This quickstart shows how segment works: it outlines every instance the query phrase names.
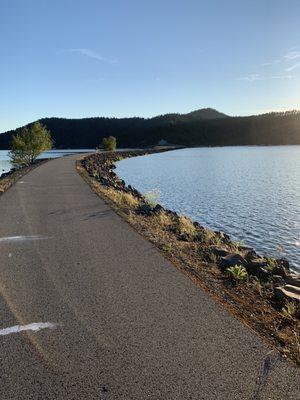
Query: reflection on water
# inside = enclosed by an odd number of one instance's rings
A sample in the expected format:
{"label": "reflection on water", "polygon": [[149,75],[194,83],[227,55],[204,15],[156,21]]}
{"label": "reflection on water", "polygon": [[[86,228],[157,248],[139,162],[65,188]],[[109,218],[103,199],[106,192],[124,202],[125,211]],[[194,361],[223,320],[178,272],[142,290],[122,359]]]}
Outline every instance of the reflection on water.
{"label": "reflection on water", "polygon": [[258,251],[276,257],[285,257],[300,269],[300,208],[300,146],[272,146],[268,147],[235,147],[186,149],[123,160],[117,163],[117,174],[129,184],[144,192],[155,189],[160,191],[159,202],[169,208],[190,216],[204,225],[216,230],[222,230],[235,239],[253,247]]}

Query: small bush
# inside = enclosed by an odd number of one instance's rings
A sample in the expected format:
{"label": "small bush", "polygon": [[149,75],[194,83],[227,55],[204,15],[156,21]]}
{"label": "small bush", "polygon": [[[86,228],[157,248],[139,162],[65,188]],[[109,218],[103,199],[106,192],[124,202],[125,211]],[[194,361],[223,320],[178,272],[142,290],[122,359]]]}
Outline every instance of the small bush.
{"label": "small bush", "polygon": [[180,216],[177,221],[175,229],[177,233],[181,235],[185,235],[193,239],[196,235],[196,229],[191,219],[185,216]]}
{"label": "small bush", "polygon": [[104,151],[115,151],[116,149],[116,138],[114,136],[111,136],[103,138],[102,142],[102,146]]}
{"label": "small bush", "polygon": [[22,128],[18,134],[12,136],[12,142],[11,144],[12,148],[9,154],[11,161],[14,166],[18,168],[24,166],[28,166],[33,164],[36,159],[43,151],[50,150],[53,144],[51,137],[50,131],[44,126],[39,122],[35,122],[31,127]]}
{"label": "small bush", "polygon": [[246,270],[243,266],[237,265],[227,268],[227,271],[230,277],[235,280],[240,281],[247,280],[248,276],[248,274]]}
{"label": "small bush", "polygon": [[159,191],[158,189],[154,189],[149,191],[143,196],[148,204],[153,208],[157,205],[159,196]]}

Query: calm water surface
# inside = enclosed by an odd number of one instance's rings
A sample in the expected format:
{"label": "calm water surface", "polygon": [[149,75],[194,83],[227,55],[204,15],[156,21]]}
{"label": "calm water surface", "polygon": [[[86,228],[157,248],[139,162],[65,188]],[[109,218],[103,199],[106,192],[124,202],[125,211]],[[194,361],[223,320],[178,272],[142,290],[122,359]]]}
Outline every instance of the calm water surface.
{"label": "calm water surface", "polygon": [[[38,158],[40,159],[53,158],[61,157],[61,156],[73,154],[78,153],[91,152],[95,150],[87,149],[73,149],[71,150],[53,150],[42,153]],[[12,167],[12,166],[9,160],[9,152],[6,150],[0,150],[0,177],[2,173],[10,171]]]}
{"label": "calm water surface", "polygon": [[211,229],[224,231],[234,239],[253,247],[260,253],[276,257],[286,257],[300,271],[300,146],[274,146],[270,147],[234,147],[186,149],[123,160],[117,163],[116,172],[120,177],[143,193],[155,189],[159,190],[159,202],[168,208],[187,215]]}

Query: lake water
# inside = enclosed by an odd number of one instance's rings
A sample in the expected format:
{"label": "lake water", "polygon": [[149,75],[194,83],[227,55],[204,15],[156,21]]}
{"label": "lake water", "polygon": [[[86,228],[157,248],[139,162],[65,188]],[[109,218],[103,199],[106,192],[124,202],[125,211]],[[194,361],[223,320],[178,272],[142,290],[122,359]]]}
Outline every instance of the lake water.
{"label": "lake water", "polygon": [[203,225],[215,230],[220,230],[230,235],[233,239],[255,248],[260,253],[275,257],[285,257],[300,271],[300,146],[272,146],[268,147],[240,147],[198,148],[186,149],[127,159],[117,162],[116,174],[143,193],[156,189],[160,192],[158,202],[168,208],[189,216]]}
{"label": "lake water", "polygon": [[[38,158],[40,159],[55,158],[67,155],[78,153],[92,152],[95,150],[87,149],[73,149],[71,150],[53,150],[42,153]],[[2,173],[10,171],[12,167],[12,166],[9,160],[9,152],[6,150],[0,150],[0,178],[2,174]]]}

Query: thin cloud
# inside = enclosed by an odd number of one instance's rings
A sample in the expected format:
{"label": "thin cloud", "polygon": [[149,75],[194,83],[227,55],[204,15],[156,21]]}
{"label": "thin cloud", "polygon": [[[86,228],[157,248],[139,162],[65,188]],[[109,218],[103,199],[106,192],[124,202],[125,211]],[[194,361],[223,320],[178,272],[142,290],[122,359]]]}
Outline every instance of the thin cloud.
{"label": "thin cloud", "polygon": [[300,58],[300,51],[295,48],[293,48],[289,50],[282,58],[274,60],[270,62],[266,62],[260,65],[263,66],[270,66],[275,64],[279,64],[285,62],[287,62]]}
{"label": "thin cloud", "polygon": [[266,66],[270,66],[275,64],[279,64],[282,63],[283,60],[281,59],[277,59],[275,60],[274,60],[270,62],[266,62],[260,65],[264,67]]}
{"label": "thin cloud", "polygon": [[249,81],[251,82],[261,80],[263,79],[257,74],[252,74],[244,77],[238,78],[236,79],[238,80],[245,81]]}
{"label": "thin cloud", "polygon": [[272,76],[268,78],[271,79],[279,79],[284,80],[288,79],[286,80],[290,80],[294,77],[291,75],[275,75],[277,76]]}
{"label": "thin cloud", "polygon": [[285,69],[286,72],[290,72],[298,68],[300,68],[300,62],[297,63]]}
{"label": "thin cloud", "polygon": [[106,58],[100,55],[100,54],[93,50],[88,48],[75,48],[71,49],[67,49],[66,52],[71,53],[79,54],[80,55],[94,59],[95,59],[102,62],[112,63],[116,63],[116,60],[112,59]]}
{"label": "thin cloud", "polygon": [[300,58],[300,51],[289,51],[283,58],[286,60],[294,60]]}
{"label": "thin cloud", "polygon": [[286,75],[288,74],[283,75],[265,76],[261,76],[257,74],[252,74],[244,77],[238,78],[237,79],[237,80],[242,81],[255,82],[253,81],[271,80],[276,79],[285,80],[289,80],[293,78],[292,75]]}

